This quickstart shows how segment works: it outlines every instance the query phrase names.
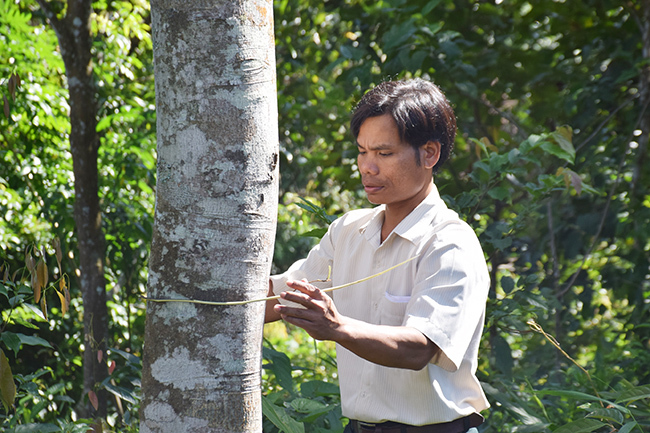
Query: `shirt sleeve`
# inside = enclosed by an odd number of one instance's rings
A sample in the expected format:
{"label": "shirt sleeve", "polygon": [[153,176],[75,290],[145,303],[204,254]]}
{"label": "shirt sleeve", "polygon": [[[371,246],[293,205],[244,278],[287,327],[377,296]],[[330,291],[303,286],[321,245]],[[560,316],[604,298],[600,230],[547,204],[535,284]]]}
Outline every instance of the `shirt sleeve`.
{"label": "shirt sleeve", "polygon": [[419,330],[441,349],[441,353],[431,362],[450,372],[456,371],[465,357],[472,357],[471,353],[477,350],[485,314],[485,308],[489,286],[489,274],[483,253],[477,238],[472,229],[464,223],[451,223],[438,232],[435,240],[423,253],[423,258],[418,265],[412,297],[407,307],[404,324]]}
{"label": "shirt sleeve", "polygon": [[[334,249],[334,245],[332,239],[332,231],[336,228],[337,220],[331,224],[326,233],[318,244],[311,250],[306,258],[298,261],[291,265],[287,271],[281,274],[271,276],[270,278],[273,285],[273,293],[277,295],[287,290],[287,281],[292,281],[305,279],[321,289],[331,287],[331,282],[315,282],[315,280],[325,280],[330,273],[331,267],[333,263]],[[286,301],[280,299],[280,302],[285,303]]]}

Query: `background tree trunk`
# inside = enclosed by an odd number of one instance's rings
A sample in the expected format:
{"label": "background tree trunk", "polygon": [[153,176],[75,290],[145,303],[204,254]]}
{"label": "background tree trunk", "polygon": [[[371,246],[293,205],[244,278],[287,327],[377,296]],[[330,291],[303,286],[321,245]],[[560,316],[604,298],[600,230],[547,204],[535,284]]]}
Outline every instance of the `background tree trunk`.
{"label": "background tree trunk", "polygon": [[[213,301],[229,301],[264,297],[267,290],[274,242],[277,210],[277,113],[272,5],[270,0],[221,1],[211,0],[155,0],[151,2],[157,106],[158,160],[155,224],[150,257],[149,296],[155,298],[177,298]],[[264,302],[244,306],[220,307],[183,303],[147,303],[142,389],[141,432],[258,432],[262,430],[260,397],[261,349]]]}
{"label": "background tree trunk", "polygon": [[[91,22],[92,2],[88,0],[68,0],[66,13],[63,18],[57,17],[46,0],[37,0],[56,32],[65,66],[69,92],[70,118],[70,142],[75,180],[75,194],[74,217],[77,233],[80,280],[83,301],[84,345],[83,364],[84,368],[83,393],[78,409],[83,417],[106,417],[106,391],[96,388],[108,375],[105,358],[98,359],[98,351],[105,355],[108,342],[108,316],[106,304],[106,285],[104,272],[105,250],[105,238],[102,227],[102,216],[98,192],[98,152],[100,141],[96,131],[97,119],[96,89],[93,75]],[[86,397],[91,390],[98,395],[98,408],[95,412]]]}

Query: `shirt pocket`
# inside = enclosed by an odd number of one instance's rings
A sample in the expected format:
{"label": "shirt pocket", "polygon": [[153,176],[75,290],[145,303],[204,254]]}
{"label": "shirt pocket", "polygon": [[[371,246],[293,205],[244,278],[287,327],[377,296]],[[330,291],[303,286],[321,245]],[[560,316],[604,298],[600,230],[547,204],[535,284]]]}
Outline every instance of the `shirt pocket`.
{"label": "shirt pocket", "polygon": [[386,292],[379,304],[380,325],[395,326],[401,326],[403,323],[407,305],[411,298],[411,296],[400,296],[391,294]]}

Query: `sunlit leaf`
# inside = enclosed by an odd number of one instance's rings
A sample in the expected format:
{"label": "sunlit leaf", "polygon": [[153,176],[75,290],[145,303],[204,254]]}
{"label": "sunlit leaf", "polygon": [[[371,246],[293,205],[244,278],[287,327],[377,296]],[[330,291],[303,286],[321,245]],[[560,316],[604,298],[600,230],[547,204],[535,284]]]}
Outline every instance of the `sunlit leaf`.
{"label": "sunlit leaf", "polygon": [[3,352],[0,348],[0,393],[4,407],[7,409],[13,406],[16,395],[16,388],[13,376],[8,360]]}
{"label": "sunlit leaf", "polygon": [[67,307],[66,303],[65,296],[61,291],[57,290],[55,290],[55,291],[59,298],[61,305],[61,309],[62,315],[65,315],[67,311]]}

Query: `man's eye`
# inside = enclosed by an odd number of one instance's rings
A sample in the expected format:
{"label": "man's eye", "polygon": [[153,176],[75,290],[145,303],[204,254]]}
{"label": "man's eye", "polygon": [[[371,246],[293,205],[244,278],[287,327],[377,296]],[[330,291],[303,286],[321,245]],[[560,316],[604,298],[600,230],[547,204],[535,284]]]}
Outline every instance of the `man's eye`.
{"label": "man's eye", "polygon": [[392,153],[386,152],[382,152],[378,154],[381,156],[388,156],[392,155]]}

